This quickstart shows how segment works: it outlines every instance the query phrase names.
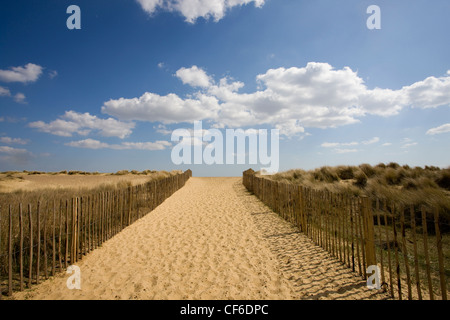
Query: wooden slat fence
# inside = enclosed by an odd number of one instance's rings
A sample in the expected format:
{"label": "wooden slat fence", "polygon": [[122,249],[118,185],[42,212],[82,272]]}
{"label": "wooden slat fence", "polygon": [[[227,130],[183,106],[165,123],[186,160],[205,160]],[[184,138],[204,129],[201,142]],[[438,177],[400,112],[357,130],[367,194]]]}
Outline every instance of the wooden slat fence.
{"label": "wooden slat fence", "polygon": [[186,181],[192,176],[192,171],[188,170],[183,173],[138,185],[112,191],[96,193],[81,197],[74,197],[70,199],[50,199],[46,202],[40,202],[28,204],[17,203],[0,207],[0,300],[3,294],[11,295],[16,291],[21,291],[47,278],[65,270],[69,266],[80,260],[87,254],[115,235],[123,229],[150,212],[176,191],[185,185]]}
{"label": "wooden slat fence", "polygon": [[251,168],[243,173],[243,185],[276,213],[297,227],[317,244],[365,279],[367,279],[367,266],[378,265],[380,272],[382,290],[389,293],[393,299],[431,299],[447,300],[449,269],[445,267],[445,259],[449,257],[449,235],[446,235],[447,247],[443,246],[442,227],[449,227],[439,216],[439,209],[399,205],[379,199],[371,199],[367,197],[354,197],[272,180],[267,177],[257,175]]}

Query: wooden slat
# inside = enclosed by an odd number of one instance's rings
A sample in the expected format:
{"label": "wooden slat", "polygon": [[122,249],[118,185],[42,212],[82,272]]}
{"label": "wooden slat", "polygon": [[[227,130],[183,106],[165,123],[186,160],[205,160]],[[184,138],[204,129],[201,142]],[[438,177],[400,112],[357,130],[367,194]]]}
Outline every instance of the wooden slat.
{"label": "wooden slat", "polygon": [[28,283],[28,287],[30,288],[32,283],[32,279],[33,253],[33,236],[32,217],[31,204],[28,204],[28,208],[29,228],[29,268]]}
{"label": "wooden slat", "polygon": [[41,239],[40,220],[41,220],[40,215],[40,201],[38,201],[37,206],[37,232],[37,245],[36,264],[36,284],[39,284],[40,272],[40,265],[41,245]]}
{"label": "wooden slat", "polygon": [[402,237],[403,253],[405,269],[407,278],[408,296],[408,300],[412,300],[412,294],[411,281],[409,265],[408,258],[408,252],[406,244],[406,235],[405,224],[404,209],[402,205],[400,208],[400,220]]}
{"label": "wooden slat", "polygon": [[360,220],[359,199],[355,199],[355,212],[354,216],[355,222],[355,233],[356,241],[355,239],[356,244],[356,248],[358,264],[359,275],[363,274],[361,265],[360,248],[361,235]]}
{"label": "wooden slat", "polygon": [[88,254],[91,250],[91,244],[92,246],[91,239],[91,212],[91,207],[92,197],[89,195],[87,199],[87,248],[86,253]]}
{"label": "wooden slat", "polygon": [[369,198],[364,196],[362,200],[363,202],[363,214],[365,245],[366,262],[366,266],[377,265],[376,259],[374,238],[374,224],[372,210],[372,206]]}
{"label": "wooden slat", "polygon": [[354,218],[354,199],[350,199],[350,219],[351,247],[351,260],[352,270],[354,273],[356,269],[355,266],[355,237],[356,231],[355,233]]}
{"label": "wooden slat", "polygon": [[364,220],[365,216],[364,211],[363,205],[364,206],[363,202],[361,198],[359,198],[358,214],[360,237],[361,252],[362,264],[362,274],[364,279],[368,278],[367,277],[366,270],[366,250],[364,229]]}
{"label": "wooden slat", "polygon": [[20,276],[19,280],[20,284],[19,285],[20,291],[23,291],[24,289],[23,265],[23,210],[22,203],[20,203],[19,206],[19,230],[20,246],[19,253],[20,251],[19,264],[19,272]]}
{"label": "wooden slat", "polygon": [[422,206],[421,210],[422,216],[422,225],[423,235],[424,251],[426,262],[426,269],[428,284],[429,294],[430,300],[434,300],[433,286],[432,285],[431,276],[430,263],[428,247],[428,233],[427,229],[426,212],[425,208]]}
{"label": "wooden slat", "polygon": [[[386,291],[384,268],[384,263],[382,243],[382,235],[381,231],[382,227],[381,228],[380,209],[380,202],[378,198],[376,200],[377,224],[378,226],[378,233],[380,252],[380,265],[382,289],[384,293]],[[384,201],[384,205],[385,207],[385,203]],[[385,228],[388,226],[384,226]]]}
{"label": "wooden slat", "polygon": [[63,203],[61,199],[59,202],[59,216],[58,241],[58,252],[59,270],[61,273],[62,269],[62,213]]}
{"label": "wooden slat", "polygon": [[414,208],[411,204],[410,208],[410,212],[411,224],[413,241],[414,255],[415,275],[416,280],[415,282],[419,300],[422,300],[422,294],[420,280],[419,268],[418,255],[417,245],[416,232],[416,221]]}
{"label": "wooden slat", "polygon": [[44,266],[43,264],[44,270],[44,275],[45,279],[48,279],[48,267],[47,248],[47,220],[48,204],[48,200],[47,202],[47,206],[45,212],[44,210],[43,225],[43,248]]}
{"label": "wooden slat", "polygon": [[389,286],[392,298],[396,297],[395,296],[394,294],[393,277],[391,259],[390,242],[388,230],[388,225],[387,212],[388,212],[386,203],[385,202],[384,209],[385,207],[384,213],[384,217],[385,233],[387,247],[388,255],[388,264],[389,278],[389,282],[390,280]]}
{"label": "wooden slat", "polygon": [[12,209],[10,204],[9,206],[9,216],[8,247],[8,295],[11,296],[13,291],[13,271],[12,267],[13,261],[12,263],[13,255],[13,251],[12,253],[13,248],[12,241],[12,228],[13,230],[12,224],[13,226],[12,217]]}
{"label": "wooden slat", "polygon": [[395,213],[395,207],[393,204],[391,209],[392,219],[393,232],[394,240],[394,244],[395,262],[396,270],[397,282],[397,286],[399,298],[399,300],[402,300],[402,295],[401,276],[400,267],[398,255],[398,250],[397,231]]}
{"label": "wooden slat", "polygon": [[69,246],[69,211],[68,204],[69,206],[68,200],[66,200],[65,205],[65,260],[64,258],[65,263],[65,267],[67,270],[68,264]]}
{"label": "wooden slat", "polygon": [[436,238],[436,242],[438,254],[439,270],[440,278],[441,294],[442,300],[447,300],[447,294],[446,281],[444,265],[444,260],[442,248],[442,237],[440,232],[439,223],[439,210],[436,206],[434,209],[435,230]]}
{"label": "wooden slat", "polygon": [[56,232],[56,204],[54,199],[53,202],[53,215],[52,234],[52,276],[54,276],[56,272],[56,238],[55,240]]}

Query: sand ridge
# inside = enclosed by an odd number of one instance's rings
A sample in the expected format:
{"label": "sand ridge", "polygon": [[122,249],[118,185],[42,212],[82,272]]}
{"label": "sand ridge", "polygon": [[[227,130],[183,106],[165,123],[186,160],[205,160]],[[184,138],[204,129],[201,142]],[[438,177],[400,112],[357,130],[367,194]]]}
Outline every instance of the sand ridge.
{"label": "sand ridge", "polygon": [[45,189],[78,188],[94,188],[103,185],[114,185],[123,182],[135,185],[142,184],[148,181],[152,176],[131,174],[117,175],[101,173],[102,174],[88,175],[84,175],[76,174],[72,175],[64,174],[51,174],[47,173],[32,175],[25,173],[11,173],[13,174],[0,173],[0,192],[8,193],[21,190],[24,191],[33,191]]}
{"label": "sand ridge", "polygon": [[[78,262],[81,272],[81,290],[69,290],[65,284],[69,275],[62,273],[24,292],[13,294],[13,299],[191,299],[195,300],[210,299],[252,299],[256,300],[273,299],[380,299],[386,296],[375,294],[364,286],[364,282],[344,267],[338,267],[338,262],[287,223],[277,216],[243,187],[241,178],[191,178],[184,187],[176,192],[153,211],[131,225]],[[330,287],[328,278],[335,276]],[[280,237],[275,234],[287,234]]]}

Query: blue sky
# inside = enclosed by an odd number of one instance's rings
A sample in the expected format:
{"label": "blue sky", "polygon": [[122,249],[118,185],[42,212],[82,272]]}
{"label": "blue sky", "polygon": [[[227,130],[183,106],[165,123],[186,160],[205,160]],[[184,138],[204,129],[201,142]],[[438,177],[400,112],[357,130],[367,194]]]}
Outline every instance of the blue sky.
{"label": "blue sky", "polygon": [[[280,129],[280,170],[295,168],[310,169],[325,165],[396,162],[413,166],[434,165],[447,168],[450,164],[450,42],[447,37],[450,30],[450,2],[446,0],[421,1],[293,0],[219,0],[203,1],[183,0],[37,1],[7,0],[0,3],[0,170],[40,170],[44,171],[77,170],[109,172],[121,170],[167,170],[192,168],[196,176],[237,176],[250,166],[258,170],[258,165],[173,165],[170,152],[176,143],[171,141],[171,133],[178,128],[193,128],[193,121],[202,119],[204,128]],[[81,30],[69,30],[66,25],[68,5],[77,5],[81,10]],[[378,5],[381,11],[381,30],[369,30],[366,25],[369,5]]]}

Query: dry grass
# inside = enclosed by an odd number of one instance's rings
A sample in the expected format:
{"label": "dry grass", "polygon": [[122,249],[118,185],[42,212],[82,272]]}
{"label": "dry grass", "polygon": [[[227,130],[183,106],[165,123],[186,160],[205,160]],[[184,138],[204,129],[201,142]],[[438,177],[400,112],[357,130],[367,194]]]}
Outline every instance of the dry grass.
{"label": "dry grass", "polygon": [[431,166],[412,168],[406,165],[402,166],[396,163],[372,165],[362,164],[358,166],[341,166],[331,167],[327,166],[307,171],[298,169],[282,172],[268,177],[274,180],[297,184],[318,189],[323,189],[333,192],[356,196],[367,196],[373,199],[377,198],[398,204],[420,206],[424,205],[428,208],[438,207],[443,217],[450,223],[450,168],[442,169]]}
{"label": "dry grass", "polygon": [[56,194],[62,189],[68,189],[72,191],[80,189],[88,189],[109,187],[113,187],[118,184],[125,184],[129,183],[133,185],[142,184],[152,179],[157,179],[169,176],[181,172],[179,171],[171,171],[173,172],[147,170],[140,172],[134,170],[130,172],[126,170],[122,170],[115,173],[101,173],[95,172],[73,171],[49,172],[29,171],[17,172],[9,171],[0,173],[0,199],[2,194],[8,193],[9,194],[19,192],[33,192],[37,190],[42,191],[46,189],[52,189]]}

